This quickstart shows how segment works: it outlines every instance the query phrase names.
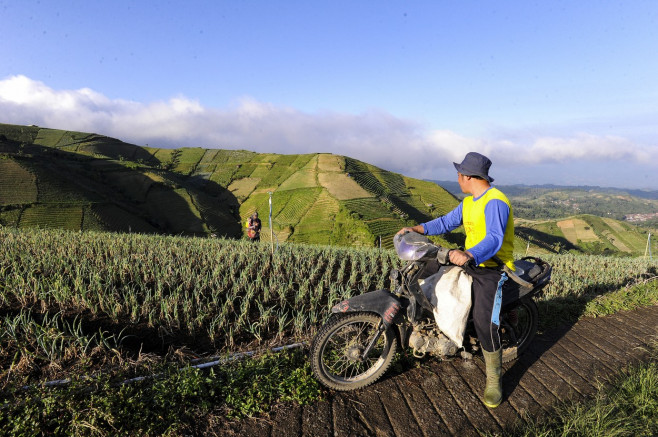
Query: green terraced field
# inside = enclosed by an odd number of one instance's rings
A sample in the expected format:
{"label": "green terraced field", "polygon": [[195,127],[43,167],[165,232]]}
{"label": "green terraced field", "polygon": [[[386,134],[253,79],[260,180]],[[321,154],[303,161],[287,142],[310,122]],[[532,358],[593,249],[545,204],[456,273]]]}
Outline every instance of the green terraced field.
{"label": "green terraced field", "polygon": [[109,204],[96,204],[91,207],[91,212],[94,216],[99,224],[105,229],[110,229],[121,232],[152,233],[156,233],[157,229],[143,219],[120,208],[115,205]]}
{"label": "green terraced field", "polygon": [[18,227],[21,228],[30,227],[28,228],[36,227],[46,229],[55,229],[78,230],[82,228],[82,224],[83,210],[82,206],[69,206],[69,207],[58,205],[37,205],[26,208],[21,215]]}
{"label": "green terraced field", "polygon": [[22,208],[17,209],[0,210],[0,225],[10,227],[18,227],[20,216],[22,212]]}
{"label": "green terraced field", "polygon": [[0,205],[10,205],[27,204],[36,202],[38,194],[36,180],[34,174],[12,159],[0,159]]}
{"label": "green terraced field", "polygon": [[359,215],[362,220],[371,220],[385,217],[394,218],[397,216],[391,211],[390,207],[376,198],[363,198],[359,199],[347,200],[342,202],[348,210],[350,210]]}

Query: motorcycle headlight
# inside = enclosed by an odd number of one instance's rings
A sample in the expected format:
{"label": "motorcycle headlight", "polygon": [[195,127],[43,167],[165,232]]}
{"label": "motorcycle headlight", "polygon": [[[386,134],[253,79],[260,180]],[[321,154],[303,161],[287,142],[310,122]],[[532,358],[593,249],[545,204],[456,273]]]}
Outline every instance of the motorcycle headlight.
{"label": "motorcycle headlight", "polygon": [[419,260],[424,257],[429,256],[436,252],[438,248],[428,239],[423,235],[413,232],[407,232],[409,233],[395,235],[394,240],[394,245],[396,252],[401,259],[407,261],[414,261]]}

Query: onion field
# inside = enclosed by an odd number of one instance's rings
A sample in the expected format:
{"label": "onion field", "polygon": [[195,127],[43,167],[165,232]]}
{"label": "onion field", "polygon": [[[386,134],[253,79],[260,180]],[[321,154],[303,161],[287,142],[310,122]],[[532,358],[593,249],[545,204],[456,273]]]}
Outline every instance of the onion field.
{"label": "onion field", "polygon": [[[193,358],[213,353],[281,345],[308,339],[328,316],[332,305],[352,295],[387,287],[389,271],[401,265],[393,250],[353,249],[324,246],[280,245],[272,255],[269,245],[236,240],[30,229],[0,228],[0,377],[5,381],[17,376],[26,380],[62,376],[85,360],[91,360],[100,365],[132,359],[146,352],[162,356],[174,349]],[[543,300],[584,297],[589,300],[658,275],[658,262],[644,259],[564,255],[545,255],[554,268],[553,280],[546,290]]]}

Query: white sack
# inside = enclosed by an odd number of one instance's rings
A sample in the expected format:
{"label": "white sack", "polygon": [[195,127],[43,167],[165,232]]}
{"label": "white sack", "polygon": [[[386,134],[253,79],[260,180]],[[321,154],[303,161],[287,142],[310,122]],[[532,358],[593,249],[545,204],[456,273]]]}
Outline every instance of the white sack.
{"label": "white sack", "polygon": [[434,274],[421,282],[421,289],[434,308],[434,316],[439,329],[460,348],[463,346],[464,333],[471,305],[471,290],[472,278],[460,267],[454,266],[442,267],[436,274]]}

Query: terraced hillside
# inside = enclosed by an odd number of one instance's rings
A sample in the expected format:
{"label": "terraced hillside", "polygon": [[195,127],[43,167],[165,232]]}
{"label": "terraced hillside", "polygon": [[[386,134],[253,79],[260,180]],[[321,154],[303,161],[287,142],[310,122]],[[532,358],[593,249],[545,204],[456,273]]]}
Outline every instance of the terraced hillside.
{"label": "terraced hillside", "polygon": [[[607,254],[644,255],[647,250],[648,235],[649,231],[618,220],[584,214],[561,219],[537,221],[525,220],[517,220],[516,229],[517,236],[524,238],[550,251],[567,251],[596,254]],[[656,245],[655,238],[651,240],[653,254],[655,253]]]}
{"label": "terraced hillside", "polygon": [[[0,225],[18,227],[64,228],[75,230],[104,230],[191,235],[218,235],[238,238],[242,236],[244,220],[255,211],[259,212],[264,226],[261,237],[267,241],[272,234],[277,242],[292,241],[302,243],[391,247],[391,236],[403,226],[430,219],[455,207],[459,201],[434,183],[405,177],[348,157],[326,154],[289,155],[256,153],[247,151],[193,148],[168,149],[138,146],[100,135],[28,126],[0,124]],[[458,233],[445,243],[458,244],[464,238]],[[272,230],[268,218],[270,196],[272,201]]]}

